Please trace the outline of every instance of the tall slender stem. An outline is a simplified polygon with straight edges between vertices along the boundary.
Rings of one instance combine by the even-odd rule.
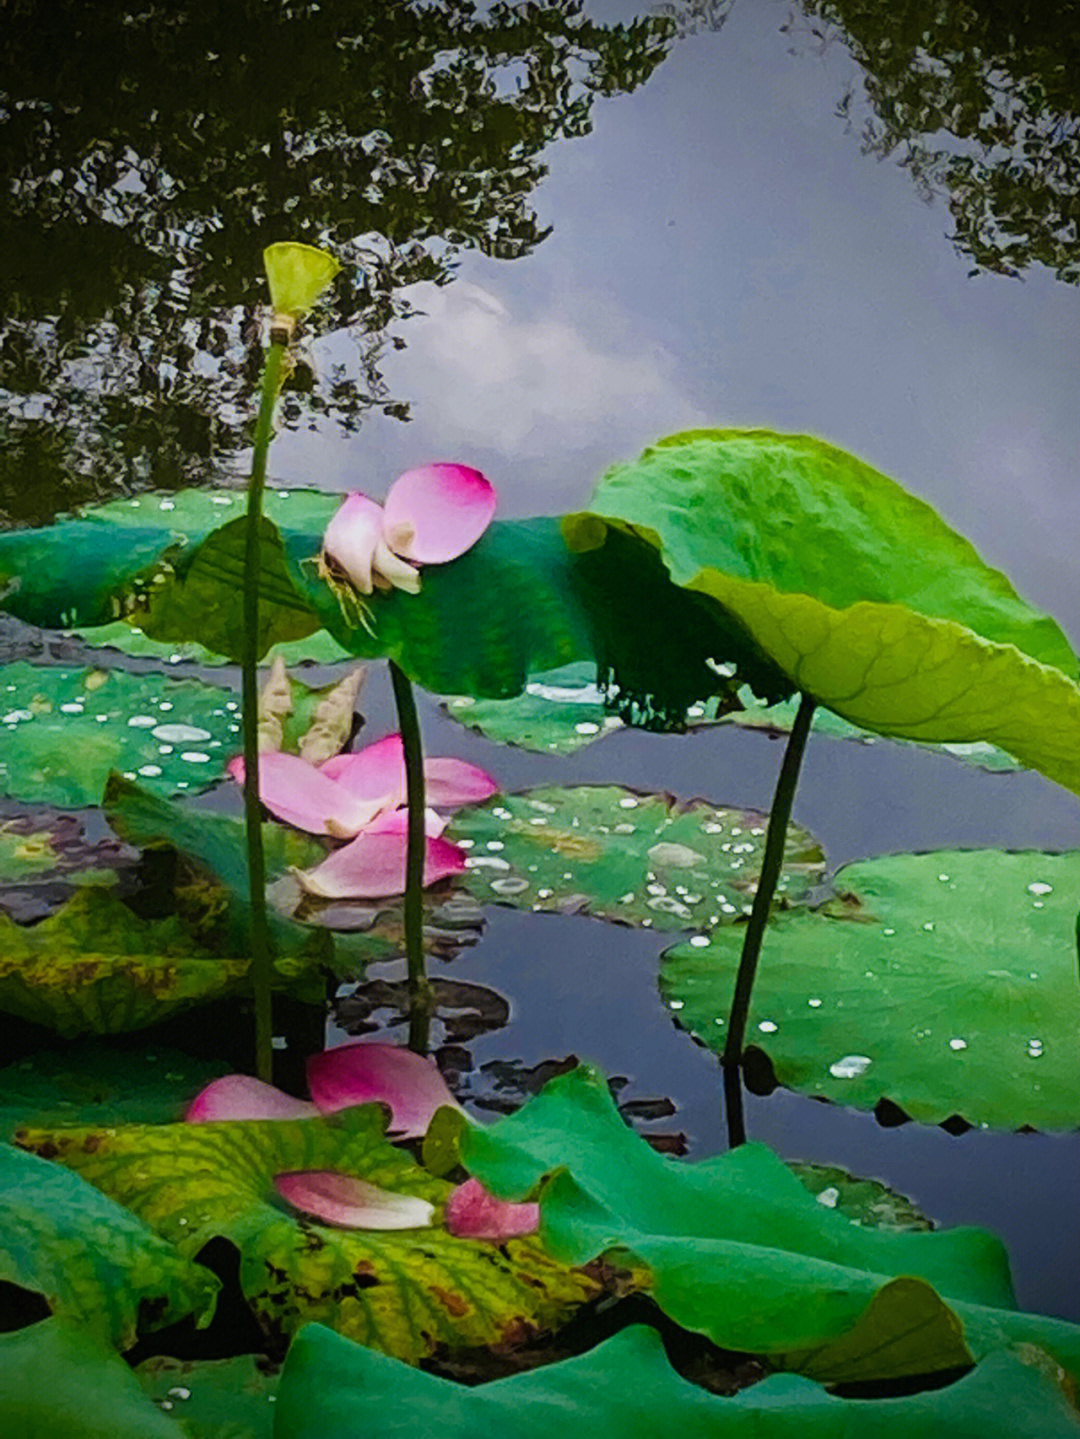
[[[423,938],[423,874],[426,845],[425,826],[425,794],[422,743],[412,683],[392,659],[389,665],[403,742],[408,810],[406,884],[404,903],[405,942],[408,969],[409,1015],[409,1048],[422,1055],[427,1052],[431,1012],[431,989],[427,978]]]
[[[770,812],[761,871],[744,939],[736,981],[723,1056],[729,1147],[736,1147],[745,1141],[739,1074],[751,997],[763,939],[782,865],[786,836],[803,756],[816,702],[803,693],[787,744]],[[737,1092],[738,1103],[732,1102]]]
[[[273,413],[280,382],[286,345],[276,342],[270,345],[265,364],[248,494],[245,541],[243,609],[244,629],[241,669],[244,766],[244,806],[250,900],[252,977],[255,1009],[256,1072],[259,1079],[272,1083],[272,964],[265,892],[265,868],[259,787],[257,662],[260,656],[259,631],[259,601],[261,512],[269,446],[273,435]]]

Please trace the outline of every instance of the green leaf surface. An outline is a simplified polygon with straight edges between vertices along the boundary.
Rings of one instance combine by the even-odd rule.
[[[766,932],[748,1026],[748,1041],[767,1053],[781,1085],[864,1109],[887,1098],[918,1121],[936,1123],[958,1114],[972,1123],[1005,1128],[1071,1129],[1080,1124],[1080,1004],[1076,968],[1076,915],[1080,877],[1080,855],[984,850],[889,856],[845,866],[833,878],[842,900],[813,911],[775,915]],[[712,935],[708,946],[677,945],[664,956],[660,987],[679,1022],[712,1048],[722,1050],[724,1027],[714,1021],[728,1013],[742,937],[741,927]]]
[[[0,719],[5,731],[0,759],[0,794],[29,802],[79,807],[99,804],[110,770],[138,774],[151,791],[164,794],[193,793],[221,781],[226,762],[239,746],[238,703],[229,691],[193,680],[172,680],[156,674],[132,674],[125,671],[41,666],[20,661],[0,666]]]
[[[211,1272],[180,1253],[150,1227],[70,1169],[3,1144],[0,1153],[0,1279],[44,1296],[54,1314],[76,1321],[101,1340],[126,1350],[136,1341],[137,1332],[158,1328],[193,1314],[201,1327],[212,1318],[219,1284]]]
[[[467,1168],[499,1197],[521,1199],[540,1190],[543,1238],[553,1254],[568,1263],[581,1263],[611,1249],[627,1250],[652,1270],[652,1292],[661,1309],[683,1327],[703,1333],[726,1349],[764,1354],[779,1367],[799,1368],[824,1381],[893,1378],[961,1365],[1014,1341],[1038,1344],[1075,1375],[1080,1369],[1080,1328],[1056,1320],[1016,1313],[1005,1252],[987,1232],[968,1228],[922,1233],[867,1229],[817,1201],[782,1162],[765,1147],[753,1143],[692,1165],[662,1157],[621,1121],[602,1076],[585,1065],[551,1082],[525,1108],[485,1129],[465,1124],[450,1110],[440,1112],[429,1135],[434,1161],[456,1148]]]
[[[989,742],[1073,790],[1080,790],[1080,700],[1076,657],[1057,624],[1022,601],[1004,576],[983,563],[971,545],[950,529],[930,507],[854,457],[810,437],[778,435],[767,431],[717,430],[676,435],[646,451],[639,461],[615,467],[600,481],[587,514],[567,518],[566,535],[579,548],[602,542],[609,526],[632,532],[655,545],[676,584],[711,597],[795,686],[859,727],[902,738],[951,743]]]
[[[630,1327],[580,1357],[470,1389],[393,1363],[382,1356],[350,1344],[329,1330],[315,1324],[297,1337],[286,1362],[279,1394],[276,1439],[325,1439],[329,1435],[363,1434],[369,1439],[436,1434],[442,1439],[474,1439],[477,1434],[499,1435],[501,1439],[551,1439],[552,1432],[588,1439],[652,1439],[677,1433],[684,1439],[921,1439],[944,1434],[953,1439],[1073,1439],[1080,1429],[1075,1412],[1053,1382],[1007,1353],[993,1355],[966,1377],[941,1390],[874,1402],[835,1398],[810,1381],[790,1375],[774,1376],[729,1398],[713,1396],[680,1377],[668,1364],[659,1334],[643,1327]]]
[[[821,1203],[854,1222],[875,1229],[928,1231],[935,1226],[910,1200],[879,1181],[858,1177],[839,1167],[821,1164],[789,1162],[788,1166],[808,1191]]]
[[[195,1004],[247,992],[249,958],[219,957],[198,943],[186,924],[176,917],[146,922],[108,891],[92,888],[76,892],[58,911],[32,927],[19,926],[0,913],[0,1009],[69,1036],[88,1033],[112,1034],[146,1027]],[[279,968],[279,982],[293,982],[295,967]]]
[[[229,663],[227,657],[194,640],[172,642],[150,638],[139,625],[119,620],[108,624],[78,628],[69,632],[92,647],[108,648],[134,657],[156,659],[171,665],[187,662],[204,667],[222,666]],[[351,656],[324,631],[320,630],[303,638],[271,646],[263,660],[268,663],[279,657],[289,667],[302,664],[337,665]]]
[[[458,812],[447,831],[447,838],[468,845],[466,886],[479,900],[539,911],[590,914],[628,924],[667,930],[715,927],[749,911],[762,857],[767,815],[701,801],[675,802],[670,796],[637,792],[615,786],[540,787],[520,794],[500,795],[484,805]],[[818,843],[801,827],[791,826],[778,889],[783,899],[797,902],[824,875],[825,859]]]
[[[553,1326],[599,1292],[599,1283],[552,1260],[535,1238],[498,1246],[449,1236],[438,1217],[432,1228],[384,1232],[334,1229],[297,1216],[274,1193],[273,1176],[288,1171],[331,1168],[393,1191],[418,1196],[440,1207],[450,1189],[384,1140],[385,1112],[380,1106],[363,1106],[331,1117],[306,1120],[23,1132],[19,1141],[34,1149],[45,1147],[172,1242],[182,1255],[194,1255],[214,1236],[224,1236],[241,1250],[240,1283],[246,1298],[270,1336],[287,1335],[311,1319],[414,1363],[440,1347],[497,1346]]]
[[[193,1439],[272,1439],[279,1374],[263,1372],[252,1355],[243,1355],[231,1359],[187,1362],[164,1356],[147,1359],[133,1371],[144,1391],[173,1420],[172,1439],[182,1433]]]
[[[127,1123],[166,1123],[178,1120],[191,1097],[229,1068],[221,1063],[195,1059],[182,1053],[155,1046],[153,1050],[125,1051],[93,1041],[68,1044],[63,1051],[36,1053],[0,1069],[0,1139],[9,1139],[19,1126],[111,1125]]]
[[[0,1432],[12,1439],[177,1439],[182,1431],[146,1397],[128,1365],[112,1350],[85,1330],[55,1318],[0,1336]]]

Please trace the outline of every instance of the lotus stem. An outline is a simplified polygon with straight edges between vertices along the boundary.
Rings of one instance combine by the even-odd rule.
[[[244,769],[244,808],[251,919],[250,943],[255,1014],[255,1046],[256,1074],[260,1080],[271,1084],[273,1067],[272,962],[265,891],[265,863],[259,783],[258,721],[259,600],[262,502],[267,464],[267,454],[273,435],[273,414],[280,384],[285,345],[275,338],[266,355],[248,494],[245,537],[243,613],[244,626],[241,668]]]
[[[729,1147],[734,1148],[746,1141],[739,1074],[751,997],[764,935],[782,866],[786,837],[801,766],[816,702],[804,693],[787,743],[769,817],[761,871],[744,938],[722,1059],[724,1081]]]
[[[410,679],[392,659],[389,665],[402,738],[405,764],[408,813],[406,879],[404,902],[405,943],[408,971],[409,1017],[409,1048],[419,1054],[427,1054],[432,996],[426,972],[423,931],[423,876],[426,845],[425,822],[425,793],[422,742],[414,694]]]

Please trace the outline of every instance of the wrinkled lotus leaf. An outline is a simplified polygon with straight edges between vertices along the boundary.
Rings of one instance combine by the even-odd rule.
[[[697,800],[683,804],[668,796],[636,792],[614,786],[541,787],[523,793],[498,796],[485,805],[458,812],[445,835],[468,846],[466,885],[478,899],[548,912],[587,912],[623,923],[666,930],[715,927],[749,911],[760,867],[768,816]],[[824,874],[825,859],[818,843],[804,830],[794,825],[789,828],[785,864],[777,889],[784,899],[798,901]]]
[[[67,1045],[62,1051],[36,1053],[0,1069],[0,1139],[9,1139],[16,1128],[23,1126],[110,1125],[128,1123],[166,1123],[178,1120],[193,1094],[227,1071],[227,1066],[155,1046],[153,1050],[123,1051],[91,1040]]]
[[[582,549],[603,542],[609,527],[632,531],[656,546],[675,583],[713,598],[792,684],[855,725],[891,736],[933,742],[991,742],[1065,786],[1080,791],[1080,699],[1076,658],[1059,626],[1021,600],[1001,573],[985,565],[969,543],[950,529],[930,507],[854,457],[810,437],[755,431],[696,431],[661,441],[635,462],[615,467],[602,479],[585,514],[566,519],[567,538]]]
[[[83,1329],[53,1318],[13,1332],[0,1334],[0,1432],[12,1439],[179,1439],[182,1431],[144,1395],[129,1366],[108,1346]]]
[[[851,1221],[875,1229],[929,1231],[935,1226],[910,1200],[879,1181],[857,1177],[839,1167],[821,1164],[789,1162],[788,1166],[800,1181],[819,1202],[835,1210]]]
[[[82,818],[78,815],[61,813],[51,808],[34,806],[28,811],[0,821],[0,890],[17,885],[33,885],[49,880],[72,886],[88,883],[108,884],[115,881],[115,870],[130,865],[138,856],[112,838],[90,842],[85,838]]]
[[[204,667],[215,667],[230,663],[226,657],[193,640],[171,642],[152,639],[136,624],[122,621],[76,629],[70,632],[90,646],[113,649],[133,657],[159,659],[169,664],[188,662]],[[268,663],[279,657],[290,667],[303,664],[335,665],[352,657],[323,630],[300,639],[271,646],[263,661]]]
[[[985,850],[888,856],[843,867],[833,880],[841,899],[798,915],[776,915],[766,932],[748,1026],[748,1042],[768,1053],[779,1082],[793,1089],[866,1109],[887,1098],[915,1119],[936,1124],[957,1114],[974,1124],[1006,1128],[1070,1129],[1080,1124],[1080,1005],[1076,969],[1077,855]],[[708,946],[677,946],[665,954],[660,988],[679,1021],[712,1048],[722,1050],[724,1027],[715,1020],[728,1014],[742,937],[741,928],[713,935]]]
[[[772,1151],[753,1143],[692,1165],[658,1155],[620,1119],[602,1075],[584,1066],[549,1083],[539,1096],[516,1113],[485,1128],[467,1125],[454,1110],[439,1111],[425,1140],[425,1159],[437,1169],[457,1158],[497,1196],[521,1200],[540,1192],[543,1240],[553,1255],[568,1263],[582,1263],[612,1249],[627,1250],[652,1271],[652,1296],[671,1319],[729,1349],[765,1355],[778,1366],[801,1370],[824,1382],[895,1378],[963,1365],[1009,1343],[1028,1342],[1044,1348],[1074,1375],[1080,1372],[1080,1326],[1016,1312],[1005,1250],[990,1233],[968,1227],[927,1233],[866,1229],[816,1200]]]
[[[354,1338],[414,1364],[440,1347],[499,1346],[553,1326],[599,1292],[598,1282],[551,1259],[537,1239],[518,1240],[501,1247],[448,1235],[438,1214],[433,1228],[382,1232],[335,1229],[295,1216],[274,1193],[273,1177],[288,1170],[333,1169],[441,1206],[451,1186],[427,1173],[383,1138],[386,1119],[382,1106],[363,1106],[335,1116],[304,1121],[205,1124],[22,1132],[20,1142],[35,1150],[43,1146],[174,1243],[183,1255],[194,1255],[215,1235],[229,1239],[241,1252],[240,1286],[269,1336],[289,1335],[309,1319],[327,1323]]]
[[[176,681],[156,674],[134,674],[119,670],[47,667],[20,662],[0,666],[0,721],[6,730],[0,762],[0,794],[28,801],[79,807],[99,804],[110,770],[138,774],[152,791],[168,794],[199,791],[221,780],[225,762],[239,746],[239,704],[228,691],[193,680]]]
[[[629,1327],[580,1357],[472,1388],[402,1366],[347,1341],[323,1326],[313,1325],[295,1340],[283,1369],[277,1408],[276,1439],[325,1439],[329,1435],[363,1434],[366,1439],[389,1439],[404,1434],[439,1435],[441,1439],[473,1439],[480,1433],[507,1439],[550,1439],[553,1430],[572,1439],[649,1439],[676,1433],[686,1439],[904,1439],[948,1434],[949,1439],[1073,1439],[1078,1429],[1074,1410],[1052,1381],[1007,1353],[994,1354],[970,1374],[947,1388],[903,1398],[873,1401],[832,1397],[816,1384],[796,1376],[776,1375],[729,1398],[712,1395],[681,1377],[669,1366],[659,1334],[642,1326]]]
[[[187,925],[177,917],[146,922],[107,891],[91,888],[76,892],[57,912],[32,927],[20,926],[0,913],[0,1010],[53,1029],[67,1037],[85,1033],[112,1034],[146,1027],[195,1004],[249,992],[248,958],[219,957],[198,944]],[[277,983],[294,987],[299,977],[298,965],[287,960],[277,961]]]
[[[588,659],[619,689],[615,707],[626,720],[658,728],[681,727],[687,705],[732,688],[706,662],[720,654],[760,669],[757,650],[727,626],[717,605],[674,586],[652,547],[622,534],[583,555],[568,550],[557,519],[496,521],[470,551],[451,563],[426,568],[421,595],[377,594],[364,601],[318,575],[320,539],[341,498],[315,491],[269,492],[265,498],[260,590],[260,646],[305,638],[323,627],[352,655],[395,659],[416,682],[437,693],[504,698],[521,692],[529,676]],[[243,524],[235,518],[243,499],[234,493],[188,492],[112,503],[44,528],[0,535],[0,605],[29,623],[45,626],[97,626],[126,617],[152,638],[169,643],[196,640],[225,656],[237,658],[242,630]],[[790,690],[767,665],[766,688],[778,697]],[[78,548],[80,567],[74,575],[61,558]]]
[[[159,1328],[193,1313],[201,1328],[212,1318],[219,1283],[211,1272],[180,1253],[143,1222],[70,1169],[3,1144],[0,1153],[0,1280],[43,1295],[54,1313],[81,1324],[99,1338],[125,1350],[135,1343],[137,1332]]]
[[[179,1439],[180,1432],[192,1439],[272,1439],[278,1374],[264,1372],[250,1355],[221,1360],[187,1362],[164,1356],[148,1359],[134,1369],[135,1375],[146,1394],[167,1414],[184,1426],[182,1431],[174,1424],[171,1439]]]
[[[476,699],[466,695],[449,697],[441,705],[448,717],[492,741],[542,753],[569,755],[624,727],[605,704],[603,694],[595,682],[595,666],[582,661],[533,678],[519,697],[499,701]],[[797,699],[771,704],[757,698],[747,685],[737,693],[743,709],[733,709],[728,701],[712,700],[690,706],[685,715],[686,728],[693,730],[729,723],[777,734],[790,732],[798,706]],[[926,745],[972,765],[994,771],[1015,771],[1023,767],[1004,751],[986,743]],[[818,708],[812,722],[813,732],[872,744],[879,736],[848,722],[828,709]]]

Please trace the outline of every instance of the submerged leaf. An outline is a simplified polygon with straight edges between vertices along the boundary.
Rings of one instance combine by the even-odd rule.
[[[765,933],[762,961],[751,1006],[747,1041],[768,1054],[780,1084],[864,1109],[887,1099],[918,1121],[939,1123],[956,1114],[976,1124],[1007,1128],[1071,1129],[1080,1125],[1080,1000],[1076,971],[1077,855],[985,850],[887,856],[842,867],[833,879],[842,900],[799,913],[775,915]],[[712,935],[708,946],[679,945],[665,954],[660,986],[678,1019],[710,1048],[723,1049],[724,1031],[714,1018],[728,1014],[742,938],[742,926]]]
[[[622,923],[665,930],[706,929],[731,922],[749,909],[760,871],[767,815],[696,800],[680,803],[668,796],[636,792],[614,786],[544,787],[495,798],[486,805],[461,812],[452,819],[446,836],[467,849],[465,884],[479,900],[537,911],[587,913]],[[781,898],[797,903],[824,874],[826,860],[817,842],[801,826],[791,825],[787,836],[785,864],[778,885]]]
[[[796,687],[854,724],[888,735],[922,741],[961,743],[989,741],[1069,788],[1080,791],[1080,688],[1076,685],[1077,659],[1057,624],[1031,607],[923,502],[871,467],[816,439],[755,430],[716,430],[676,435],[646,451],[639,461],[613,468],[601,481],[586,513],[566,519],[570,542],[586,549],[604,541],[610,526],[654,544],[675,583],[717,601],[734,626]]]
[[[364,1434],[367,1439],[386,1439],[403,1434],[438,1434],[441,1439],[474,1439],[477,1434],[497,1434],[502,1439],[549,1439],[554,1429],[571,1439],[651,1439],[675,1433],[686,1439],[915,1439],[947,1434],[950,1439],[1073,1439],[1077,1429],[1075,1412],[1052,1381],[1007,1353],[994,1354],[969,1375],[946,1388],[898,1399],[838,1399],[810,1381],[790,1375],[776,1375],[729,1398],[718,1397],[683,1379],[668,1363],[657,1331],[634,1325],[579,1357],[474,1388],[400,1366],[345,1340],[320,1325],[312,1325],[293,1343],[281,1378],[276,1431],[280,1439],[326,1439],[327,1435]]]

